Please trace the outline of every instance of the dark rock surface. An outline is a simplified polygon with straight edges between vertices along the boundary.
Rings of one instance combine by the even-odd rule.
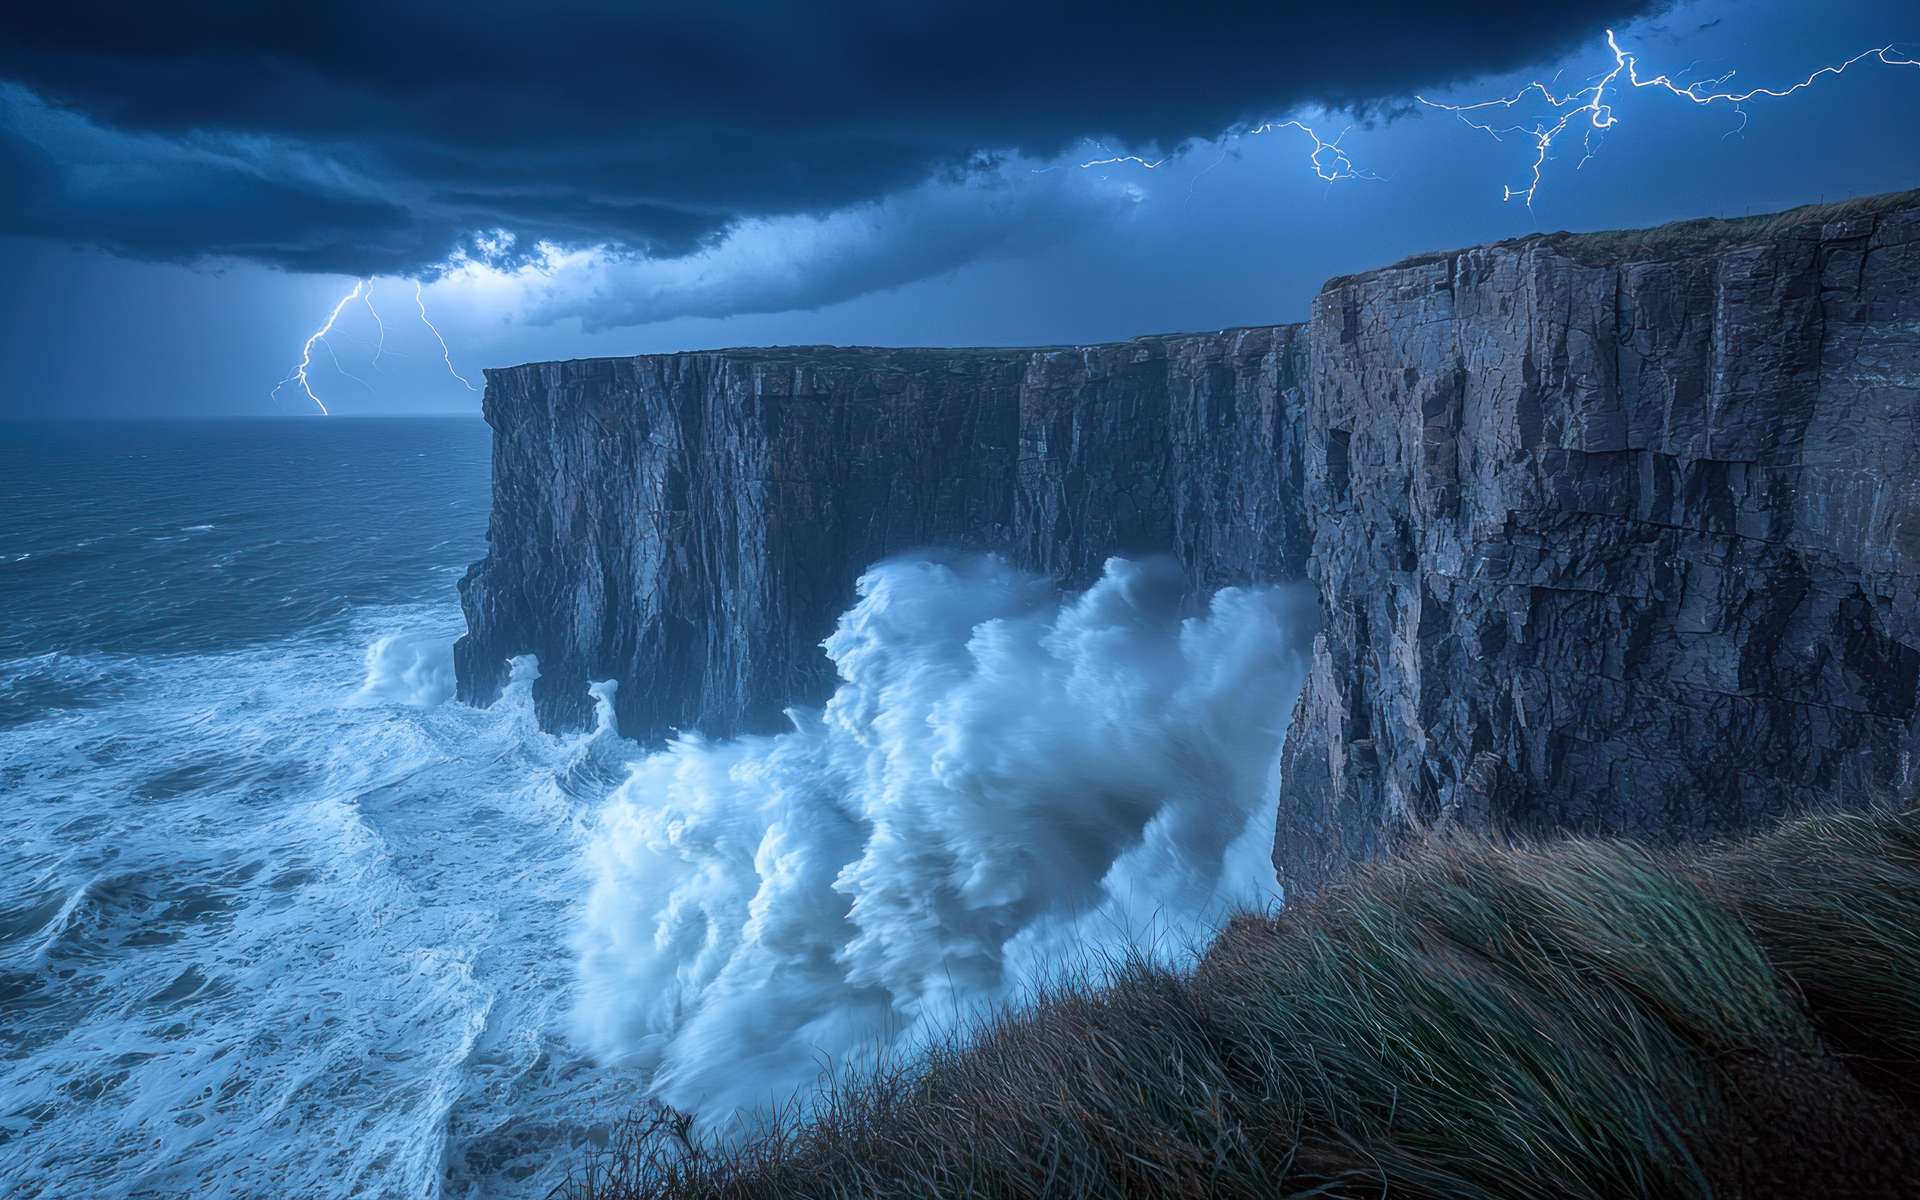
[[[1074,349],[932,350],[808,348],[726,351],[539,364],[489,372],[484,412],[495,432],[490,549],[461,584],[470,633],[455,648],[461,698],[486,703],[499,692],[508,656],[534,652],[542,665],[535,696],[543,725],[572,728],[589,719],[588,680],[617,679],[616,716],[622,733],[644,740],[680,727],[715,735],[783,728],[786,705],[824,700],[833,680],[818,644],[851,601],[857,574],[887,555],[927,546],[992,549],[1074,586],[1091,581],[1112,553],[1174,553],[1198,586],[1301,577],[1307,536],[1297,502],[1300,453],[1284,414],[1301,411],[1293,388],[1302,358],[1291,330],[1250,329]]]
[[[1509,836],[1568,829],[1670,838],[1736,831],[1792,810],[1911,790],[1920,666],[1920,196],[1631,234],[1555,235],[1426,259],[1328,284],[1307,324],[1044,350],[772,349],[539,364],[489,372],[485,412],[496,433],[491,550],[461,584],[470,632],[456,648],[462,698],[484,703],[499,691],[508,655],[540,655],[539,713],[551,728],[587,719],[587,680],[618,679],[618,724],[632,737],[780,728],[784,705],[823,699],[832,683],[818,646],[871,561],[924,545],[995,549],[1070,586],[1087,583],[1111,553],[1173,552],[1198,588],[1309,576],[1321,590],[1325,624],[1287,742],[1274,861],[1291,892],[1311,890],[1350,861],[1448,823]]]
[[[1761,221],[1691,223],[1648,234],[1549,239],[1477,250],[1330,284],[1314,305],[1306,388],[1306,504],[1326,622],[1288,743],[1276,861],[1295,889],[1310,889],[1350,859],[1442,822],[1513,836],[1568,829],[1669,839],[1740,830],[1793,811],[1911,790],[1920,648],[1920,200],[1911,194],[1841,211],[1809,211]]]

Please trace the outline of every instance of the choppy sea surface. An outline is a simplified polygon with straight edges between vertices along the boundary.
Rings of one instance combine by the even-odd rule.
[[[566,1037],[569,911],[586,887],[581,843],[589,810],[619,782],[627,755],[610,735],[546,736],[534,728],[523,679],[487,711],[451,703],[450,644],[461,630],[455,583],[483,548],[488,499],[488,429],[472,418],[11,426],[0,428],[0,1036],[0,1193],[12,1197],[545,1195],[573,1146],[632,1102],[636,1079],[593,1064]]]
[[[303,421],[0,427],[0,1197],[541,1197],[646,1096],[693,1111],[709,1131],[809,1092],[823,1067],[911,1049],[1056,973],[1142,951],[1184,962],[1233,907],[1271,901],[1277,759],[1315,621],[1308,598],[1289,586],[1224,589],[1199,602],[1169,561],[1113,559],[1085,590],[1067,593],[997,557],[924,552],[871,565],[823,649],[840,675],[834,695],[781,734],[639,746],[612,733],[606,684],[596,730],[558,737],[537,730],[528,695],[538,664],[518,659],[504,699],[484,711],[452,702],[458,575],[484,550],[489,431],[476,420]]]

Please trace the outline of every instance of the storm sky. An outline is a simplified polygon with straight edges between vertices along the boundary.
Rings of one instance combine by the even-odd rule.
[[[1412,253],[1557,228],[1606,228],[1768,208],[1920,185],[1920,68],[1866,63],[1787,100],[1708,108],[1646,91],[1619,96],[1617,121],[1588,162],[1577,134],[1557,145],[1533,208],[1501,201],[1502,185],[1525,181],[1532,152],[1525,136],[1498,142],[1412,100],[1416,94],[1462,102],[1508,93],[1536,75],[1570,91],[1610,65],[1606,27],[1650,69],[1773,86],[1886,42],[1920,57],[1920,9],[1908,0],[1718,3],[1353,0],[1338,5],[1073,5],[856,2],[816,6],[548,3],[544,5],[49,5],[0,17],[0,259],[8,285],[0,331],[0,416],[290,415],[313,410],[295,388],[268,395],[355,277],[371,277],[386,344],[365,307],[351,307],[313,361],[312,386],[342,415],[478,411],[414,312],[415,278],[461,372],[532,359],[760,343],[1049,344],[1300,318],[1323,278]],[[1323,183],[1300,130],[1247,131],[1287,117],[1303,120],[1377,178]]]

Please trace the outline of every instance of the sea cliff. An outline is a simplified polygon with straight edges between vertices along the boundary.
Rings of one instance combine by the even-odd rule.
[[[817,646],[872,560],[922,546],[994,549],[1069,586],[1089,581],[1109,554],[1169,552],[1197,588],[1306,578],[1320,591],[1323,621],[1285,751],[1275,865],[1294,894],[1439,825],[1515,836],[1562,829],[1679,838],[1747,829],[1781,815],[1911,788],[1920,668],[1920,194],[1743,220],[1692,222],[1639,233],[1550,235],[1418,260],[1327,284],[1306,323],[1080,347],[968,350],[777,348],[545,363],[488,372],[485,413],[495,432],[491,545],[461,585],[470,631],[456,649],[462,698],[483,703],[498,693],[510,655],[538,654],[540,718],[554,728],[587,720],[589,680],[616,679],[616,718],[629,737],[777,729],[786,704],[822,700],[832,680]]]

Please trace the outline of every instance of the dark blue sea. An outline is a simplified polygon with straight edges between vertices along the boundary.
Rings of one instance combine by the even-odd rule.
[[[602,740],[539,735],[520,686],[489,711],[451,703],[450,644],[462,629],[455,582],[485,547],[490,431],[473,418],[0,426],[0,904],[0,1192],[10,1197],[543,1195],[599,1114],[618,1114],[633,1096],[634,1080],[593,1066],[566,1039],[567,912],[582,890],[581,817],[615,780]]]

